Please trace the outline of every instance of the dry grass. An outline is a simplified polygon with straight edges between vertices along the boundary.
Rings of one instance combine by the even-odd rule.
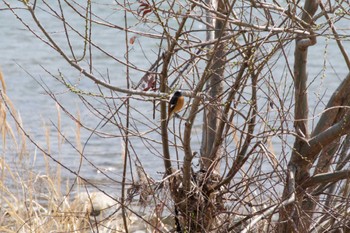
[[[0,159],[1,176],[0,185],[0,201],[1,205],[0,214],[0,232],[26,232],[71,231],[78,230],[86,225],[86,218],[80,217],[78,213],[67,217],[66,213],[70,213],[77,210],[76,206],[71,205],[66,201],[62,201],[63,194],[57,192],[57,184],[61,182],[58,180],[54,181],[47,175],[39,175],[30,170],[19,170],[20,164],[16,164],[15,166],[11,166],[6,158],[13,155],[19,156],[21,159],[25,154],[25,134],[20,130],[21,122],[12,103],[6,94],[6,87],[4,77],[0,70],[1,93],[0,110],[0,125],[2,144],[2,155]],[[9,119],[13,120],[14,126],[13,128]],[[21,163],[22,159],[18,160],[11,160]]]
[[[2,143],[2,155],[0,158],[0,170],[1,174],[0,183],[0,232],[89,232],[93,231],[106,232],[114,232],[117,230],[116,221],[116,217],[104,219],[90,216],[91,210],[92,197],[89,195],[83,200],[79,198],[73,199],[66,194],[61,192],[62,181],[58,171],[52,175],[48,174],[40,175],[32,168],[28,165],[23,165],[27,160],[23,159],[26,153],[26,138],[24,132],[21,130],[22,126],[20,118],[16,112],[15,108],[6,94],[6,87],[4,77],[0,70],[0,81],[1,85],[0,94],[0,127]],[[18,160],[7,158],[13,155],[18,156]],[[10,161],[16,161],[13,165]],[[48,165],[48,161],[44,160]],[[50,171],[46,169],[46,173]]]
[[[25,154],[26,146],[25,141],[26,143],[25,136],[19,128],[22,124],[21,120],[16,111],[11,101],[8,97],[6,93],[6,86],[4,77],[0,69],[0,84],[1,82],[0,91],[0,127],[2,143],[2,154],[4,155],[6,148],[6,140],[9,139],[14,144],[14,148],[16,149],[18,154],[21,155]],[[7,110],[10,110],[12,118],[14,118],[17,123],[15,125],[15,132],[12,128],[7,120]]]
[[[47,175],[38,175],[30,172],[28,177],[24,180],[19,173],[14,173],[2,158],[1,163],[3,173],[7,173],[0,184],[1,196],[1,205],[0,232],[89,232],[99,229],[99,232],[115,232],[117,219],[114,217],[103,220],[103,215],[96,217],[90,215],[91,211],[90,203],[94,200],[93,194],[85,199],[80,198],[74,199],[69,198],[61,193],[57,192],[58,189],[55,181]]]
[[[99,192],[95,193],[82,192],[72,198],[58,191],[57,185],[58,181],[47,175],[39,175],[32,172],[26,172],[27,175],[25,180],[20,172],[14,172],[5,161],[1,159],[2,170],[3,178],[0,183],[0,189],[1,193],[0,200],[1,204],[0,215],[0,232],[33,232],[37,233],[58,232],[125,232],[120,209],[118,203],[114,200]],[[156,232],[152,226],[158,225],[160,229],[169,229],[169,225],[159,224],[159,218],[153,215],[142,216],[128,210],[126,216],[129,232],[134,232],[139,230],[142,232]]]
[[[60,163],[53,169],[49,160],[44,153],[43,158],[46,167],[45,171],[36,171],[34,165],[37,156],[36,152],[27,152],[26,145],[27,136],[23,128],[19,115],[7,95],[4,77],[0,71],[1,88],[0,93],[0,125],[2,144],[2,155],[0,159],[0,232],[33,232],[37,233],[58,232],[125,232],[124,226],[118,201],[100,192],[89,193],[87,188],[75,195],[71,194],[72,188],[68,181],[62,180]],[[161,228],[166,227],[163,223],[159,226],[159,218],[154,215],[142,216],[128,209],[126,215],[129,232],[140,230],[144,232],[155,232],[151,225]],[[80,138],[80,130],[79,125],[76,129],[77,148],[81,151]],[[50,151],[50,134],[48,128],[45,128],[47,148]],[[60,110],[58,107],[58,121],[57,130],[60,131]],[[62,146],[62,139],[58,132],[58,147]],[[29,159],[28,154],[32,156],[34,160]]]

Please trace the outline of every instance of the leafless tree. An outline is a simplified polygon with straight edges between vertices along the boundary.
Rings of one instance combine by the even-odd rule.
[[[348,165],[350,139],[348,135],[350,127],[349,102],[350,73],[341,78],[341,82],[330,98],[326,97],[317,100],[317,108],[310,104],[310,87],[321,80],[316,75],[309,79],[310,46],[327,53],[328,49],[319,45],[317,41],[327,38],[327,42],[340,52],[338,59],[346,64],[345,69],[350,69],[350,61],[344,44],[348,38],[337,26],[348,28],[349,5],[347,1],[320,1],[314,0],[277,2],[212,0],[202,1],[157,1],[141,0],[137,2],[115,1],[112,5],[89,1],[23,1],[24,8],[14,8],[9,1],[2,0],[8,9],[40,40],[55,51],[71,66],[96,86],[94,90],[84,89],[62,74],[52,76],[70,91],[76,94],[102,124],[112,125],[122,138],[125,152],[120,204],[123,212],[125,231],[129,231],[125,214],[128,202],[126,181],[127,171],[133,168],[128,161],[138,161],[139,154],[134,149],[134,143],[144,143],[148,148],[150,154],[161,154],[164,165],[164,178],[158,183],[146,175],[147,167],[137,167],[142,183],[140,193],[144,202],[151,194],[153,203],[165,205],[175,220],[176,230],[180,232],[327,232],[349,232],[349,173]],[[124,52],[122,58],[115,55],[95,38],[96,30],[116,30],[115,34],[123,43],[112,43]],[[187,103],[178,117],[167,119],[168,99],[176,89],[181,89]],[[94,64],[99,53],[103,55],[108,63],[119,68],[118,74],[96,75]],[[44,13],[63,24],[60,33],[51,33],[48,25],[37,16]],[[333,76],[326,65],[328,58],[323,58],[322,63],[314,65],[315,73]],[[100,15],[99,7],[120,15],[124,22],[119,22]],[[157,46],[153,54],[143,53],[145,39]],[[148,104],[153,110],[152,116],[137,110],[140,103]],[[136,55],[149,63],[148,67],[134,64]],[[24,10],[31,15],[31,20],[23,20],[20,14]],[[80,19],[82,26],[75,26],[71,14]],[[105,132],[94,129],[93,134],[104,134]],[[169,192],[165,199],[161,198],[159,189],[162,194]],[[96,105],[102,103],[104,107],[103,111]],[[54,93],[47,90],[55,100]]]

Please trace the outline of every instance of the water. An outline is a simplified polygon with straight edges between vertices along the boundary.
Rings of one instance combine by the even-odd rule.
[[[0,62],[7,86],[7,93],[14,104],[20,115],[25,129],[36,144],[53,158],[49,158],[38,148],[28,142],[28,154],[24,159],[23,167],[18,167],[19,156],[7,149],[6,158],[21,174],[24,169],[31,169],[41,174],[46,173],[46,160],[50,164],[53,177],[58,166],[53,160],[61,161],[69,170],[61,169],[62,180],[69,180],[71,184],[76,172],[91,184],[96,185],[104,191],[119,190],[123,163],[123,142],[120,136],[124,133],[110,123],[102,127],[104,121],[95,117],[89,109],[76,95],[72,94],[46,71],[47,70],[54,75],[61,73],[73,84],[79,89],[99,93],[95,85],[71,67],[54,51],[29,32],[24,27],[9,10],[1,10],[0,15],[0,30],[3,36],[0,45]],[[124,59],[126,49],[122,45],[124,41],[124,32],[111,28],[94,26],[94,42],[108,53],[102,53],[94,49],[94,74],[101,79],[108,76],[112,84],[125,88],[126,71],[118,61]],[[159,134],[150,132],[144,135],[155,141],[152,148],[147,140],[135,142],[135,138],[131,137],[132,146],[129,150],[131,155],[139,155],[128,162],[132,163],[136,160],[140,160],[149,174],[156,178],[162,178],[163,164],[161,158],[161,140]],[[151,41],[138,36],[134,46],[130,46],[130,57],[132,64],[142,69],[148,69],[157,56],[158,46]],[[138,122],[131,122],[131,127],[134,132],[136,127],[140,133],[148,131],[150,126],[159,126],[159,114],[153,119],[153,105],[151,101],[146,103],[132,100],[132,115],[139,119],[149,119],[142,123]],[[49,15],[39,10],[38,18],[54,37],[59,45],[65,45],[65,37],[62,31],[62,24]],[[112,5],[109,12],[105,10],[101,1],[101,5],[99,10],[99,4],[94,5],[97,13],[104,21],[119,22],[123,27],[123,13],[115,10],[115,5]],[[64,112],[65,108],[76,118],[80,118],[85,127],[109,134],[100,136],[80,127],[80,139],[77,143],[78,125]],[[76,26],[84,33],[84,22],[67,7],[66,18]],[[96,105],[98,111],[107,112],[107,107],[101,99],[83,96]],[[20,17],[38,32],[38,29],[30,19],[29,14],[23,10],[18,10]],[[132,82],[137,83],[143,74],[131,69],[130,74]],[[63,105],[58,109],[56,102],[42,89],[43,82],[45,88],[54,93],[58,102]],[[84,48],[80,38],[76,41],[72,32],[72,45],[76,48]],[[133,29],[140,29],[134,18],[130,18],[128,22]],[[117,108],[122,103],[122,99],[116,99],[113,107]],[[83,149],[83,159],[77,151],[80,143]],[[148,61],[138,56],[141,52],[147,54]],[[12,3],[19,8],[23,6],[19,3]],[[60,133],[56,132],[59,124],[61,125]],[[137,178],[135,170],[132,175]],[[103,92],[110,97],[111,93]],[[135,45],[139,43],[143,49]],[[38,33],[40,37],[44,39],[43,35]],[[84,62],[86,69],[88,61]],[[75,55],[82,56],[82,52]],[[124,125],[126,120],[121,120]]]
[[[78,171],[81,176],[105,190],[118,189],[119,185],[116,181],[121,179],[121,174],[123,161],[122,154],[123,150],[121,134],[111,123],[101,128],[100,122],[76,95],[69,93],[66,88],[48,74],[43,67],[53,74],[58,75],[59,71],[78,88],[98,93],[96,86],[72,68],[54,51],[29,32],[24,27],[4,5],[0,2],[0,64],[6,80],[8,95],[13,102],[23,121],[24,127],[34,141],[49,153],[55,159],[60,161],[74,172]],[[316,116],[323,108],[332,92],[346,75],[348,71],[338,49],[334,43],[329,43],[326,37],[319,37],[318,45],[310,48],[309,71],[310,89],[310,114]],[[95,51],[94,60],[94,73],[97,77],[104,78],[109,76],[111,83],[125,88],[125,81],[126,71],[117,59],[125,61],[124,33],[116,29],[94,26],[94,39],[100,47],[106,50],[108,54]],[[138,159],[142,162],[147,172],[153,176],[160,178],[163,171],[162,153],[160,136],[156,133],[149,133],[145,136],[152,140],[137,141],[132,137],[133,147],[129,149],[132,155],[139,155]],[[148,69],[157,56],[159,41],[137,36],[135,45],[130,45],[130,58],[132,63],[141,69]],[[131,127],[143,132],[159,124],[159,112],[154,120],[152,116],[153,103],[140,101],[140,104],[135,100],[132,106],[136,106],[132,111],[133,117],[145,123],[133,121]],[[118,11],[113,1],[94,5],[96,14],[104,20],[115,22],[120,26],[124,27],[124,16],[122,11]],[[54,101],[42,88],[39,83],[44,83],[57,97],[60,104],[77,118],[79,116],[85,127],[108,133],[112,136],[98,136],[83,128],[80,128],[80,141],[76,143],[77,125],[62,109],[58,109]],[[55,37],[60,45],[65,45],[65,40],[61,23],[42,11],[38,11],[40,19],[43,23]],[[37,171],[45,172],[45,161],[39,149],[32,145],[28,145],[28,155],[27,159]],[[80,33],[84,33],[84,21],[73,12],[68,10],[66,16],[73,24],[81,29]],[[156,28],[150,29],[131,16],[128,22],[132,29],[155,33]],[[199,125],[195,125],[193,138],[193,147],[198,149],[201,136]],[[131,68],[131,79],[135,84],[143,74]],[[93,102],[102,101],[96,107],[101,111],[106,111],[106,106],[101,99],[85,97]],[[275,72],[282,74],[285,61],[279,58]],[[62,169],[62,178],[70,180],[76,176],[69,171]],[[20,10],[19,13],[26,22],[33,26],[28,13]],[[75,40],[73,35],[72,44],[75,48],[84,48],[80,40]],[[75,147],[83,146],[83,154],[86,158],[81,158]],[[289,62],[293,63],[293,46],[289,50]],[[58,119],[61,119],[61,135],[57,134]],[[7,156],[7,160],[15,163],[19,158]],[[53,171],[58,164],[49,159]],[[349,50],[349,42],[345,41],[344,46]],[[106,9],[103,4],[111,4],[112,7]],[[324,72],[322,68],[324,63],[328,69]],[[319,97],[325,98],[319,105]],[[115,101],[118,106],[122,100]],[[83,56],[81,51],[76,56]],[[20,3],[13,3],[20,7]],[[173,159],[177,158],[173,153]],[[133,36],[132,32],[129,37]]]

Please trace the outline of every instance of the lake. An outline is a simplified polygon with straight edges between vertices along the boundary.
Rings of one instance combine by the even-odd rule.
[[[1,2],[0,7],[0,65],[6,80],[8,94],[23,121],[23,126],[33,140],[57,160],[86,179],[107,191],[118,189],[123,163],[122,153],[123,149],[121,135],[113,124],[108,124],[102,127],[104,119],[98,120],[90,110],[90,106],[84,105],[82,100],[70,92],[49,74],[45,69],[57,76],[60,72],[78,88],[98,93],[96,86],[68,65],[56,52],[30,33]],[[319,37],[317,46],[310,48],[309,71],[310,89],[310,115],[317,115],[323,108],[332,92],[346,75],[348,70],[336,45],[325,37]],[[140,160],[148,173],[156,178],[162,177],[163,165],[161,158],[162,149],[159,135],[155,132],[149,132],[146,136],[154,141],[151,145],[149,140],[139,141],[132,140],[131,155],[138,154]],[[93,62],[94,74],[102,79],[109,77],[112,84],[126,86],[126,71],[121,64],[107,55],[97,52]],[[130,58],[134,65],[142,69],[148,69],[157,56],[159,41],[137,36],[136,44],[130,45]],[[100,46],[118,59],[123,60],[126,49],[123,43],[125,34],[119,30],[94,27],[94,40],[98,42]],[[141,132],[146,132],[150,126],[157,126],[159,122],[159,111],[153,120],[153,103],[134,100],[133,118],[140,120],[131,122],[131,127]],[[43,153],[32,144],[27,143],[27,155],[22,160],[26,161],[23,166],[15,169],[29,168],[43,175],[48,168],[55,174],[57,164],[48,158],[51,167],[47,168]],[[120,11],[114,1],[102,1],[94,9],[97,15],[104,19],[115,22],[120,26],[124,28],[124,12]],[[65,40],[61,24],[43,11],[38,11],[40,19],[52,34],[58,33],[58,43],[63,44]],[[110,136],[99,136],[81,127],[79,129],[69,115],[65,114],[62,108],[58,108],[55,102],[44,90],[39,83],[56,95],[57,99],[62,106],[75,116],[80,118],[86,127],[110,134]],[[153,33],[155,32],[134,18],[129,18],[128,23],[132,29]],[[15,152],[8,148],[5,154],[6,160],[15,166],[19,159]],[[195,149],[199,149],[200,135],[200,123],[194,128],[193,145]],[[67,17],[71,19],[75,26],[83,28],[84,22],[75,14],[68,11]],[[101,99],[88,98],[101,111],[106,111],[105,104]],[[131,69],[130,78],[135,84],[142,77],[142,73]],[[75,175],[62,168],[62,179],[72,181]],[[21,17],[32,26],[28,12],[17,10]],[[289,62],[293,64],[293,47],[289,47]],[[85,46],[79,41],[72,40],[72,44],[79,48]],[[274,71],[282,73],[283,58],[281,66],[277,65]],[[83,148],[84,159],[78,154],[79,147]],[[349,53],[350,45],[346,40],[345,47]],[[349,26],[344,26],[343,32],[349,32]],[[324,73],[322,68],[324,64],[328,68]],[[324,102],[317,105],[321,96]],[[60,124],[60,135],[56,130]],[[13,6],[22,6],[16,2]],[[105,91],[106,96],[111,94]]]

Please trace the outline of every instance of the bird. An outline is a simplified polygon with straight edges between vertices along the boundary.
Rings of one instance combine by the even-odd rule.
[[[181,110],[184,104],[184,98],[180,89],[173,94],[173,95],[170,100],[168,108],[168,116],[167,121],[168,123],[173,114],[175,114]]]

